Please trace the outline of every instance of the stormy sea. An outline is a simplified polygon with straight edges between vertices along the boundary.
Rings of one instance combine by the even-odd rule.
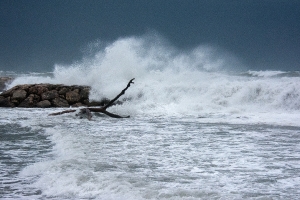
[[[130,199],[285,199],[300,199],[300,71],[245,70],[232,57],[205,46],[200,46],[196,48],[181,52],[161,44],[150,44],[139,38],[124,38],[107,45],[97,45],[97,51],[70,65],[55,65],[53,71],[37,73],[1,71],[0,76],[9,76],[15,79],[6,85],[7,89],[19,84],[46,83],[73,85],[87,85],[91,87],[90,99],[113,98],[124,88],[130,79],[135,78],[135,82],[122,97],[123,103],[109,108],[110,112],[131,117],[124,119],[115,119],[95,112],[91,121],[78,117],[73,113],[56,116],[48,116],[48,114],[64,110],[64,108],[0,108],[0,199],[103,199],[107,200]]]

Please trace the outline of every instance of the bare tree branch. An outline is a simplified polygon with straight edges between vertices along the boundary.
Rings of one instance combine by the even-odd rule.
[[[135,83],[133,81],[134,79],[134,78],[130,80],[127,85],[115,98],[108,102],[105,106],[98,108],[93,108],[91,107],[80,109],[80,114],[86,114],[89,121],[92,117],[91,112],[100,112],[105,114],[111,117],[116,118],[128,118],[131,116],[121,116],[111,113],[105,110],[108,108],[112,106],[115,101],[119,99],[122,95],[124,95],[126,91],[130,86],[130,85]],[[77,110],[65,110],[65,111],[49,114],[49,116],[61,115],[62,114],[74,112]]]
[[[53,113],[49,114],[49,116],[61,115],[62,114],[74,112],[77,110],[65,110],[65,111]]]
[[[106,109],[111,106],[112,106],[112,105],[120,96],[124,95],[126,90],[129,88],[131,83],[134,84],[133,80],[134,80],[134,78],[130,80],[129,83],[128,83],[126,88],[122,90],[120,94],[118,95],[106,105],[102,108]]]

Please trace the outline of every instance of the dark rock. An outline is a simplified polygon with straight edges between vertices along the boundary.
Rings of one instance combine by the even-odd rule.
[[[57,91],[56,90],[52,90],[47,92],[42,93],[41,97],[43,101],[44,100],[51,100],[57,98],[59,95]]]
[[[29,87],[32,85],[26,84],[22,85],[19,85],[17,86],[18,90],[25,90],[27,93],[29,89]]]
[[[84,104],[88,106],[89,104],[90,103],[88,99],[85,99],[81,102]]]
[[[65,95],[68,91],[69,93],[70,89],[66,87],[62,87],[58,92],[59,95]]]
[[[0,96],[0,107],[15,107],[15,104],[10,101],[10,97],[6,97],[6,98],[2,96]]]
[[[29,88],[29,93],[33,93],[39,95],[43,94],[44,93],[49,91],[49,90],[46,84],[40,84],[36,85],[33,85],[33,86]]]
[[[50,89],[49,85],[51,84],[34,84],[36,85],[31,85],[28,89],[28,93],[33,94],[41,95],[42,94],[49,91]]]
[[[65,85],[60,84],[56,84],[55,86],[54,84],[54,89],[58,91],[62,89],[64,86]]]
[[[55,107],[69,107],[70,106],[67,100],[66,100],[62,98],[58,97],[52,100],[52,105]]]
[[[90,88],[86,87],[87,88],[83,88],[80,92],[80,98],[83,99],[88,99],[89,98],[89,94]]]
[[[7,97],[11,96],[10,97],[13,95],[14,91],[15,91],[19,88],[16,86],[12,88],[1,93],[1,96]]]
[[[80,89],[78,88],[74,88],[73,91],[74,92],[79,94],[80,93]]]
[[[22,89],[17,89],[19,90],[14,91],[12,96],[12,100],[17,100],[19,102],[25,99],[27,95],[27,92],[26,91]]]
[[[51,107],[51,105],[50,101],[46,100],[45,100],[38,102],[36,105],[37,107],[42,108],[46,108]]]
[[[18,85],[0,94],[0,107],[44,107],[69,107],[70,105],[74,106],[104,106],[104,101],[89,103],[89,95],[90,87],[86,86],[76,86],[78,85],[69,86],[58,84],[25,84],[23,85]]]
[[[1,96],[5,97],[9,97],[13,95],[12,94],[14,90],[10,89],[11,90],[7,90],[1,93]]]
[[[79,94],[77,93],[80,91],[75,92],[77,91],[69,91],[71,92],[67,92],[66,95],[66,100],[71,104],[76,103],[76,102],[80,101],[81,98]]]
[[[30,94],[29,96],[18,105],[18,107],[36,107],[37,103],[39,102],[40,98],[38,95],[34,94]]]

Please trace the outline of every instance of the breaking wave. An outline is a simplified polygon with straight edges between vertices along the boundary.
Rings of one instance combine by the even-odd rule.
[[[70,65],[55,65],[53,73],[23,75],[16,78],[10,86],[26,83],[54,83],[84,85],[88,85],[92,87],[90,98],[96,100],[104,97],[111,98],[121,91],[131,78],[136,78],[135,84],[126,92],[126,99],[130,99],[126,104],[127,112],[153,114],[194,114],[199,115],[216,112],[233,113],[265,112],[270,113],[300,111],[300,79],[299,72],[269,71],[246,71],[242,64],[233,56],[226,52],[210,46],[199,46],[193,49],[185,50],[176,49],[160,38],[147,36],[148,37],[133,37],[121,38],[109,44],[105,45],[99,41],[89,46],[88,54],[85,58]],[[125,106],[118,106],[119,110],[125,109]]]

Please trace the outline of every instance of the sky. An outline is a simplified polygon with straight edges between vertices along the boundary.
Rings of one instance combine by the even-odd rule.
[[[236,57],[251,70],[300,70],[300,0],[125,0],[0,0],[0,71],[52,71],[54,64],[70,64],[82,58],[84,48],[89,44],[95,41],[113,42],[119,38],[134,36],[142,36],[151,32],[158,34],[174,47],[182,50],[194,48],[200,45],[210,45],[228,52]]]

